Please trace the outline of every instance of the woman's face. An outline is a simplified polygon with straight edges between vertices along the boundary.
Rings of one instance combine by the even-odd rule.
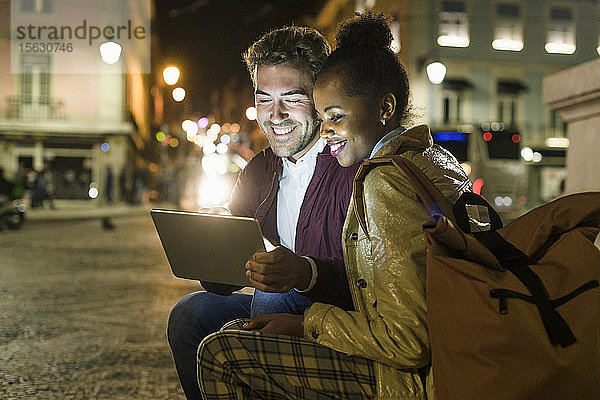
[[[331,153],[343,167],[347,167],[368,158],[377,141],[383,136],[381,127],[379,123],[379,104],[363,95],[349,96],[344,87],[349,83],[338,70],[333,70],[317,79],[314,89],[315,106],[322,120],[320,135],[329,144]]]

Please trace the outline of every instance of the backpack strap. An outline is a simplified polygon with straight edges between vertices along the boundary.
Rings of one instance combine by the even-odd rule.
[[[565,321],[552,305],[542,281],[529,266],[529,261],[526,255],[503,238],[496,230],[502,227],[501,219],[489,204],[477,194],[462,196],[453,208],[422,170],[409,160],[398,155],[390,156],[375,158],[364,161],[357,172],[354,182],[354,205],[360,225],[368,238],[365,214],[363,187],[364,178],[374,168],[385,165],[393,165],[410,181],[419,199],[423,202],[427,217],[435,221],[442,215],[449,219],[459,226],[464,227],[466,232],[470,233],[492,253],[499,261],[501,265],[515,275],[531,293],[545,328],[552,344],[565,347],[576,342],[574,335]],[[469,203],[487,207],[490,212],[490,230],[474,232],[468,226],[468,218],[466,207]]]
[[[512,272],[527,289],[531,293],[534,303],[538,310],[547,333],[552,344],[565,347],[576,342],[574,335],[566,322],[553,306],[546,290],[538,275],[529,267],[529,261],[527,255],[518,249],[505,239],[495,230],[474,232],[473,236],[493,253],[503,267]]]
[[[464,233],[472,233],[482,231],[494,230],[502,228],[503,224],[499,214],[493,208],[481,195],[471,192],[463,192],[453,206],[453,215],[455,216],[457,225]]]
[[[435,222],[441,214],[454,222],[455,220],[451,205],[439,190],[424,173],[424,172],[411,161],[404,157],[397,155],[381,157],[366,160],[362,163],[356,174],[353,185],[354,193],[354,207],[356,211],[359,222],[363,230],[368,237],[365,214],[363,182],[367,174],[376,167],[386,165],[392,165],[398,169],[402,174],[406,176],[416,192],[418,199],[423,202],[427,217]]]

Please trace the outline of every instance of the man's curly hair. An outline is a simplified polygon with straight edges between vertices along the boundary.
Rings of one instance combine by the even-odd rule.
[[[315,29],[308,27],[289,26],[273,30],[265,34],[248,48],[242,55],[244,61],[245,61],[254,85],[256,85],[255,74],[257,65],[277,65],[285,63],[291,63],[305,69],[314,84],[319,71],[330,53],[331,49],[325,38]]]

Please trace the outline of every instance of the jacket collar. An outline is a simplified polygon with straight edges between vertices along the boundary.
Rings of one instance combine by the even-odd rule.
[[[389,140],[372,156],[375,157],[380,157],[388,155],[399,154],[409,150],[422,150],[432,146],[433,144],[433,139],[427,125],[418,125],[408,129]]]

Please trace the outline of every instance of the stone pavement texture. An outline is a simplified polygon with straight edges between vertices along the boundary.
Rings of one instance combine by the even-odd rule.
[[[145,215],[152,208],[175,208],[170,204],[162,204],[158,205],[154,204],[141,204],[133,205],[126,203],[118,203],[110,204],[97,202],[77,200],[55,200],[56,206],[54,210],[47,207],[41,208],[31,208],[27,207],[25,215],[28,222],[49,221],[61,221],[79,219],[91,219],[109,217],[115,217],[141,215]]]
[[[100,221],[93,219],[50,221],[41,218],[27,221],[21,230],[14,232],[0,232],[0,399],[183,399],[171,358],[165,334],[166,322],[169,310],[180,297],[199,288],[197,283],[176,278],[172,275],[148,213],[141,212],[136,216],[114,218],[115,230],[102,230]]]

